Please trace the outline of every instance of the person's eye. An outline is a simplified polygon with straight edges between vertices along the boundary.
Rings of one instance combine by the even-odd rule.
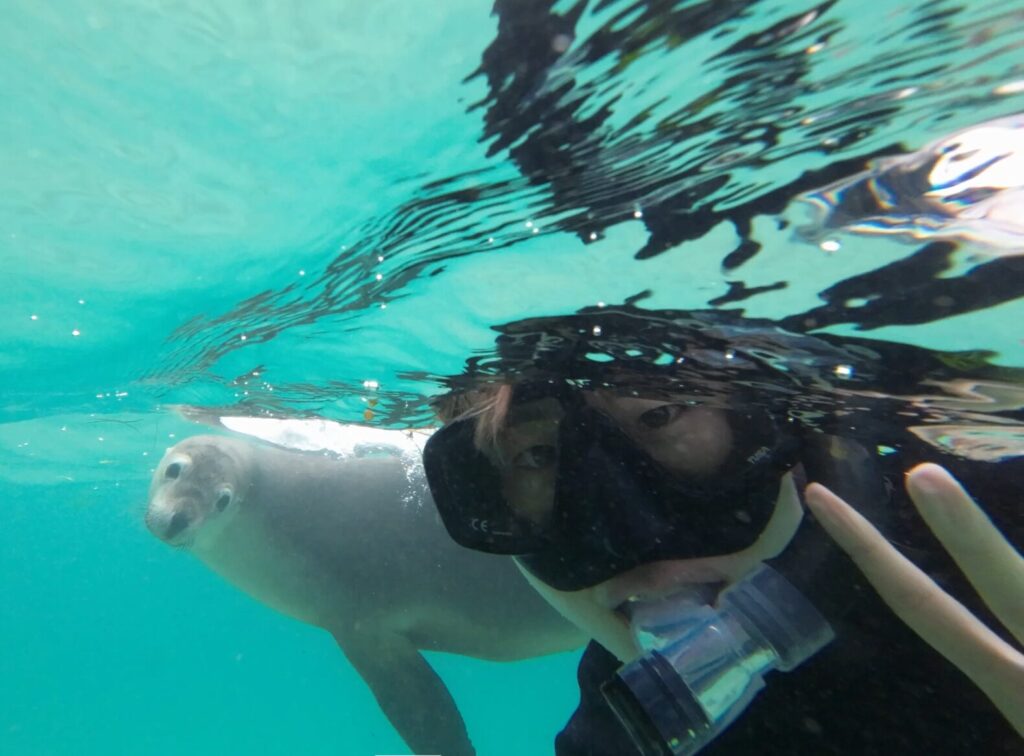
[[[554,464],[556,460],[557,452],[554,446],[541,444],[529,447],[521,452],[513,458],[513,463],[516,468],[525,469],[541,469]]]
[[[685,412],[685,408],[676,404],[665,404],[647,411],[639,416],[638,421],[641,425],[648,429],[656,429],[664,427],[677,419]]]

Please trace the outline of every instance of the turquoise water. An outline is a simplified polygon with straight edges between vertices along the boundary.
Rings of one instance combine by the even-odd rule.
[[[46,443],[48,422],[11,423],[4,427],[4,478],[0,485],[6,524],[0,537],[0,601],[2,605],[3,754],[404,753],[408,752],[327,633],[280,616],[229,586],[188,555],[171,550],[152,537],[142,523],[150,463],[146,457],[197,428],[156,411],[148,416],[64,417],[52,443]],[[428,654],[454,696],[480,753],[543,753],[574,707],[576,652],[507,664]],[[90,442],[105,446],[105,454],[96,455]],[[76,434],[73,423],[89,430]]]
[[[783,35],[779,25],[810,9],[788,3],[737,3],[725,17],[675,28],[672,13],[700,5],[669,2],[660,17],[631,2],[580,3],[581,15],[544,81],[527,87],[507,121],[487,115],[495,97],[486,75],[473,76],[500,29],[488,3],[456,0],[428,6],[406,2],[228,3],[66,0],[60,3],[10,4],[0,34],[0,166],[0,255],[6,279],[0,315],[0,748],[3,754],[405,753],[404,746],[326,633],[283,618],[226,585],[196,561],[154,540],[142,522],[149,476],[166,447],[201,429],[178,414],[180,404],[257,415],[312,415],[394,429],[430,423],[426,399],[443,391],[439,377],[460,374],[467,357],[493,348],[495,324],[636,298],[644,308],[706,308],[736,286],[761,292],[735,303],[749,316],[780,320],[816,309],[830,287],[908,259],[920,249],[920,240],[827,229],[824,244],[794,235],[807,210],[791,202],[748,212],[749,233],[728,214],[813,170],[884,155],[910,151],[969,126],[1022,111],[1021,3],[878,3],[869,15],[853,0],[836,2]],[[437,655],[430,658],[453,691],[480,754],[544,753],[576,704],[575,653],[504,665]],[[894,295],[891,286],[841,299],[826,331],[950,351],[988,350],[994,366],[1024,366],[1022,292],[923,318],[857,315],[858,306]],[[541,114],[563,108],[578,121],[609,111],[590,135],[561,145],[572,165],[542,176],[517,149],[558,129]],[[651,250],[654,209],[689,191],[692,215],[720,213],[706,228]],[[964,281],[985,265],[1013,265],[1014,250],[963,237],[939,278]],[[748,236],[760,251],[737,268],[722,262]],[[552,3],[552,13],[567,14],[573,3]],[[749,51],[728,52],[753,35]]]

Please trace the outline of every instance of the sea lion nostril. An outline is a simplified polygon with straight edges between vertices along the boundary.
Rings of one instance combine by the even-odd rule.
[[[173,538],[187,527],[189,523],[189,517],[185,514],[181,512],[176,512],[171,518],[167,529],[164,534],[164,538],[169,540]]]

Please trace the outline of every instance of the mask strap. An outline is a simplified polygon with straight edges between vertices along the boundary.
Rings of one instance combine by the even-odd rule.
[[[843,619],[868,587],[861,573],[806,509],[803,492],[808,482],[819,482],[827,486],[885,531],[891,512],[889,505],[890,495],[885,486],[881,469],[865,448],[855,442],[834,436],[815,434],[805,438],[803,460],[794,473],[801,503],[805,508],[803,520],[789,545],[781,555],[767,562],[808,598],[822,614],[832,622]]]

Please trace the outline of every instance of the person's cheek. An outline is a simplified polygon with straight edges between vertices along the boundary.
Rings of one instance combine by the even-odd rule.
[[[695,472],[699,474],[707,474],[716,470],[727,458],[733,446],[733,440],[732,431],[725,418],[720,413],[709,413],[705,414],[695,426],[691,446],[698,451],[694,458]]]
[[[506,481],[506,492],[510,504],[518,515],[527,518],[536,523],[542,523],[552,510],[554,502],[554,471],[521,471],[509,477]]]
[[[657,461],[673,472],[685,475],[706,475],[715,471],[727,458],[733,446],[732,431],[723,414],[714,410],[695,409],[688,412],[674,424],[660,432],[658,441],[649,451]]]

